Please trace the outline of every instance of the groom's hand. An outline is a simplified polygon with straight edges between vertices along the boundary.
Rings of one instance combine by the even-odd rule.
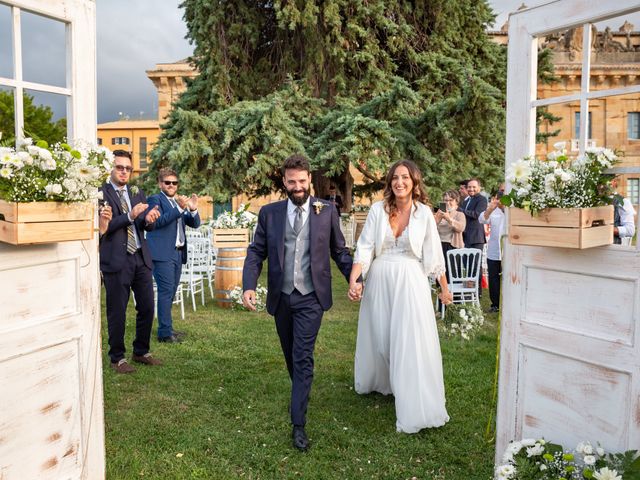
[[[256,311],[256,294],[255,290],[245,290],[243,293],[243,305],[248,309],[252,311]]]
[[[356,283],[349,286],[348,294],[348,298],[352,301],[358,301],[361,299],[362,295],[363,286],[361,282],[356,282]]]

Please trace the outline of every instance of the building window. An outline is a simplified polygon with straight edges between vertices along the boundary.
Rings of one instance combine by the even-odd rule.
[[[580,137],[580,113],[578,110],[575,114],[574,137],[574,138],[579,139]],[[587,139],[592,139],[592,112],[588,112],[588,132]]]
[[[640,178],[628,178],[626,188],[627,195],[632,204],[636,205],[640,204]]]
[[[98,136],[97,141],[98,145],[102,145],[102,138],[99,138]]]
[[[628,112],[628,139],[640,139],[640,112]]]
[[[141,137],[139,140],[139,151],[140,167],[141,169],[146,168],[147,168],[147,141],[146,137]]]
[[[129,145],[130,143],[130,139],[127,137],[114,137],[112,140],[112,145]]]

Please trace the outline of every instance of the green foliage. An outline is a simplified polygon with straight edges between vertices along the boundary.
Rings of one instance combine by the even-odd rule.
[[[34,104],[34,97],[25,93],[23,96],[23,100],[25,135],[32,138],[45,140],[50,144],[61,142],[66,138],[67,132],[66,118],[53,121],[53,110],[49,106],[43,105],[39,106]],[[14,98],[12,92],[0,90],[0,132],[2,132],[2,138],[3,144],[10,145],[15,144]]]
[[[419,163],[433,197],[464,177],[479,176],[492,186],[500,181],[504,152],[504,96],[506,76],[506,49],[493,43],[485,31],[495,18],[485,0],[433,0],[425,3],[402,0],[278,0],[274,2],[209,2],[205,0],[186,0],[182,3],[190,41],[195,45],[193,61],[200,73],[177,103],[152,154],[153,169],[168,164],[178,169],[186,187],[222,199],[243,191],[255,196],[281,188],[278,169],[283,159],[295,152],[307,153],[320,176],[313,178],[320,195],[328,176],[350,192],[353,181],[348,167],[359,169],[366,179],[361,191],[379,190],[384,173],[396,159],[409,158]]]

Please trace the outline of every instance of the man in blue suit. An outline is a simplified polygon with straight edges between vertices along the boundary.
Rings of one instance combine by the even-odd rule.
[[[198,197],[194,194],[189,198],[177,194],[179,182],[176,172],[165,168],[159,171],[158,180],[161,193],[150,196],[148,200],[150,207],[157,207],[160,212],[160,217],[156,220],[155,229],[147,234],[147,239],[153,261],[153,273],[157,286],[158,342],[179,343],[181,334],[173,330],[171,306],[180,281],[182,267],[187,261],[187,241],[185,231],[185,225],[195,228],[200,227],[200,219],[197,209]]]
[[[264,260],[268,259],[268,282],[267,311],[273,315],[292,385],[290,411],[293,428],[292,437],[294,447],[304,452],[310,445],[305,431],[306,413],[313,376],[314,361],[313,352],[323,313],[332,306],[330,257],[348,281],[352,265],[352,259],[340,229],[339,214],[331,203],[310,196],[311,178],[308,159],[301,155],[293,155],[284,162],[283,173],[288,199],[263,206],[259,213],[258,222],[253,242],[249,247],[243,270],[243,302],[248,309],[255,310],[255,291]]]
[[[128,184],[132,170],[131,154],[123,149],[114,152],[114,166],[109,180],[101,188],[103,195],[104,207],[109,206],[112,216],[107,226],[101,224],[100,255],[100,265],[106,292],[106,308],[108,331],[109,354],[112,368],[118,373],[134,373],[135,369],[125,358],[125,345],[124,340],[126,317],[126,310],[131,290],[136,300],[136,335],[133,344],[133,362],[149,365],[158,365],[162,363],[149,353],[154,308],[152,278],[151,274],[152,260],[143,232],[152,230],[159,215],[158,210],[148,206],[144,193],[135,187],[129,188]]]

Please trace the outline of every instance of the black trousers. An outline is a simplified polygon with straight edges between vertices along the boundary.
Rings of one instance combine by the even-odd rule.
[[[489,293],[492,307],[499,308],[500,304],[501,274],[501,261],[495,260],[487,259],[488,273]]]
[[[123,269],[118,272],[103,272],[103,277],[106,293],[106,305],[108,329],[109,355],[112,363],[116,363],[124,357],[126,350],[124,341],[126,318],[126,310],[131,290],[134,294],[136,302],[136,334],[133,344],[133,353],[137,355],[144,355],[150,351],[150,338],[154,314],[154,296],[151,270],[144,263],[140,250],[132,255],[127,254],[127,260]]]
[[[314,292],[304,295],[295,290],[289,295],[282,293],[275,315],[275,322],[286,364],[292,384],[291,397],[291,421],[293,425],[304,426],[306,422],[306,414],[313,377],[314,367],[314,348],[322,317],[324,312],[318,301]]]

